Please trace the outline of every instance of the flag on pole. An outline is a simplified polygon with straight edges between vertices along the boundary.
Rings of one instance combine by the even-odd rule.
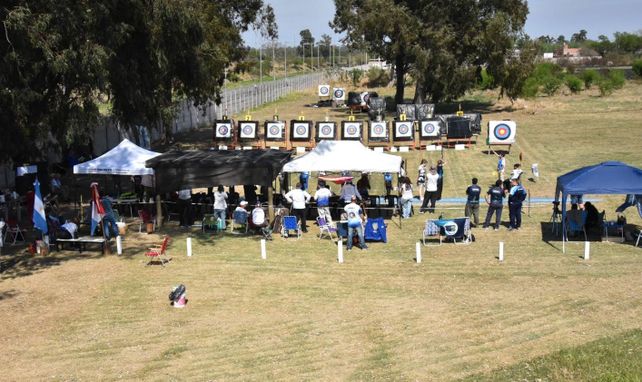
[[[90,184],[91,194],[91,202],[92,206],[91,219],[91,236],[93,236],[96,228],[100,223],[105,213],[98,191],[98,184],[94,182]]]
[[[48,230],[45,212],[44,205],[42,200],[40,188],[40,184],[37,177],[34,184],[35,192],[33,213],[32,220],[35,228],[41,231],[43,235],[47,235]]]

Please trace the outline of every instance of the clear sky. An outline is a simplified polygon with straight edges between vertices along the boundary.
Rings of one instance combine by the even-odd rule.
[[[601,33],[612,39],[613,32],[636,32],[642,29],[642,0],[529,0],[530,13],[524,30],[533,38],[545,34],[556,37],[562,33],[567,39],[581,29],[587,30],[589,38],[596,39]],[[327,33],[333,37],[333,42],[337,42],[340,36],[334,34],[328,23],[334,16],[334,0],[263,0],[267,3],[271,4],[275,10],[279,33],[279,41],[291,45],[300,40],[299,32],[304,29],[310,29],[314,37],[318,40],[322,33]],[[244,34],[245,42],[251,46],[257,46],[260,41],[260,37],[258,33],[250,31]]]

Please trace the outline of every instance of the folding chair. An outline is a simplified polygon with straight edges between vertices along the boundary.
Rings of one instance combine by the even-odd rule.
[[[138,220],[139,226],[139,234],[140,232],[141,234],[143,225],[144,225],[148,222],[152,223],[153,227],[153,231],[156,231],[156,220],[153,216],[149,216],[143,209],[139,209],[138,212],[139,222]]]
[[[24,231],[20,228],[18,222],[10,220],[7,221],[6,230],[4,238],[4,243],[9,243],[14,246],[18,240],[25,242]]]
[[[435,245],[433,246],[438,246],[442,244],[442,240],[441,231],[440,227],[436,224],[434,219],[430,219],[425,222],[425,225],[422,236],[422,239],[424,246]],[[439,240],[438,244],[428,244],[427,239],[437,236]]]
[[[211,229],[215,231],[218,231],[218,218],[216,215],[212,214],[205,214],[202,219],[201,228],[202,232],[205,232],[206,229]]]
[[[235,226],[239,226],[244,229],[244,233],[246,233],[247,235],[248,229],[248,215],[249,215],[247,211],[243,211],[235,210],[232,217],[231,232],[234,232]]]
[[[288,237],[289,230],[294,230],[297,235],[297,239],[301,238],[302,233],[300,221],[299,222],[295,216],[284,216],[282,220],[282,229],[281,233],[282,237]]]
[[[148,250],[144,255],[150,258],[150,259],[146,265],[150,265],[155,259],[158,259],[163,267],[165,266],[164,262],[168,262],[171,260],[166,256],[166,251],[170,240],[170,236],[165,236],[161,245],[157,245],[148,249]]]
[[[568,220],[567,223],[567,231],[566,240],[568,241],[570,234],[580,233],[580,232],[584,234],[585,241],[588,241],[585,226],[587,215],[584,211],[581,216],[581,220],[579,223],[574,220]]]
[[[319,229],[319,239],[321,239],[324,235],[328,235],[331,240],[334,240],[333,235],[333,234],[337,235],[337,231],[336,227],[335,227],[326,221],[325,217],[317,217],[317,222]]]

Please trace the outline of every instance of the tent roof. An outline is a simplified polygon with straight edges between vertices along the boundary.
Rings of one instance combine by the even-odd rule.
[[[560,193],[564,195],[587,194],[642,194],[642,169],[631,166],[621,162],[613,161],[609,161],[586,167],[580,168],[558,177],[557,182],[557,198]]]
[[[212,150],[188,151],[174,150],[147,161],[146,165],[154,169],[156,176],[156,183],[158,192],[169,192],[179,190],[185,187],[193,188],[202,187],[242,185],[256,185],[269,186],[276,177],[285,163],[289,160],[291,153],[275,150],[237,150],[233,151],[223,150]]]
[[[379,153],[372,151],[357,141],[339,141],[325,140],[319,142],[317,146],[311,151],[297,158],[286,164],[283,168],[283,172],[324,171],[352,171],[375,172],[388,172],[395,173],[399,172],[401,166],[402,158],[394,155]]]
[[[144,165],[146,161],[161,154],[147,150],[138,146],[125,138],[120,144],[104,154],[92,160],[78,164],[73,166],[73,174],[94,174],[117,175],[153,175],[154,171]]]

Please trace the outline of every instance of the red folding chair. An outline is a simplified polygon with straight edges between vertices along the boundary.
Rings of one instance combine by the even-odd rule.
[[[166,266],[163,264],[170,261],[166,254],[166,251],[170,240],[170,236],[165,236],[161,245],[159,245],[149,248],[145,255],[150,258],[149,262],[145,265],[149,265],[157,259],[160,261],[162,266]]]

